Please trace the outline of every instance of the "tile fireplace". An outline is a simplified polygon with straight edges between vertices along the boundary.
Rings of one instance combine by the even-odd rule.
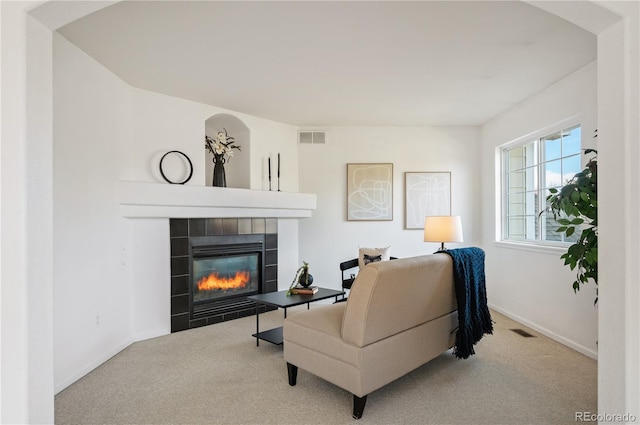
[[[171,333],[255,314],[255,304],[245,298],[250,295],[277,291],[277,219],[265,218],[197,218],[175,219],[171,218],[170,223],[171,263]]]

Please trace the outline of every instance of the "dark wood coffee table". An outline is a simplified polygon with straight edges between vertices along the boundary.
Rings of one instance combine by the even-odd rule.
[[[337,302],[339,296],[344,296],[346,291],[323,288],[319,288],[317,293],[310,295],[301,295],[297,294],[288,296],[286,295],[287,291],[282,291],[249,296],[246,298],[256,302],[256,333],[252,335],[256,340],[256,345],[259,346],[260,339],[279,345],[283,343],[282,327],[260,332],[259,327],[259,305],[263,305],[272,306],[284,309],[284,318],[287,318],[287,308],[305,304],[309,307],[309,303],[334,297]]]

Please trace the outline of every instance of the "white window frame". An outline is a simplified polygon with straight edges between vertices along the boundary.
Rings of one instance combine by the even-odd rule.
[[[541,145],[544,138],[559,132],[577,127],[581,127],[580,154],[580,171],[584,168],[583,152],[584,152],[583,134],[584,127],[581,122],[581,117],[575,116],[528,134],[498,147],[497,152],[499,163],[499,206],[497,213],[496,222],[500,224],[496,237],[497,241],[501,244],[546,248],[563,248],[574,242],[570,241],[554,241],[541,239],[546,233],[544,219],[538,226],[536,239],[527,239],[509,238],[508,232],[507,175],[507,151],[534,142],[536,172],[534,188],[540,190],[536,205],[538,215],[546,206],[546,196],[539,186],[544,180],[541,164],[549,161],[542,161],[543,149]],[[575,154],[562,156],[558,159],[569,158]]]

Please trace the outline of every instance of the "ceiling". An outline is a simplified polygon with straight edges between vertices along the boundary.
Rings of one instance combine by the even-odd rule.
[[[596,36],[556,16],[519,1],[372,1],[192,1],[122,1],[59,28],[61,34],[132,86],[306,128],[322,128],[334,126],[395,126],[480,125],[596,59]]]

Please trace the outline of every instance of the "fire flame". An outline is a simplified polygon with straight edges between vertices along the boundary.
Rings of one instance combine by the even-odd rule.
[[[240,271],[235,273],[235,275],[231,277],[220,277],[218,273],[212,273],[208,276],[204,277],[197,282],[197,287],[199,291],[203,291],[221,289],[223,290],[227,289],[244,288],[250,280],[250,273],[246,271]]]

